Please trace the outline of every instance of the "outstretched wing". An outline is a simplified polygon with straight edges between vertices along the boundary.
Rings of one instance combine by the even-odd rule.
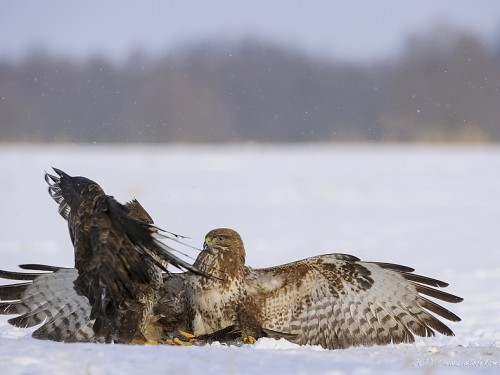
[[[0,286],[0,314],[7,315],[18,315],[8,320],[11,325],[24,328],[42,325],[33,332],[33,337],[40,339],[47,339],[55,341],[76,342],[91,342],[95,341],[94,333],[92,327],[93,323],[90,319],[91,306],[86,298],[77,294],[73,287],[73,283],[78,275],[76,269],[72,269],[38,265],[21,265],[22,268],[39,271],[51,271],[49,272],[13,272],[0,270],[0,278],[21,281],[20,283]]]
[[[411,268],[394,264],[362,262],[357,257],[341,254],[327,254],[272,268],[252,270],[249,279],[261,307],[261,320],[264,328],[297,335],[293,341],[299,344],[321,345],[331,349],[362,345],[380,345],[394,343],[414,342],[414,336],[433,336],[435,330],[444,335],[453,335],[453,332],[432,313],[451,321],[460,321],[460,318],[448,310],[427,298],[432,297],[442,301],[454,303],[461,302],[462,298],[440,291],[433,287],[444,287],[448,285],[441,281],[414,274]]]

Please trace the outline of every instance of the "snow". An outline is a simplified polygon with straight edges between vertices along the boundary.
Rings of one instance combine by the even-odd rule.
[[[498,227],[500,208],[500,147],[335,145],[267,146],[249,144],[216,146],[73,146],[4,145],[0,148],[1,206],[0,268],[14,270],[20,263],[39,263],[72,266],[72,252],[66,226],[47,192],[42,173],[54,166],[74,175],[83,175],[98,181],[108,193],[123,201],[136,197],[146,207],[160,227],[192,237],[187,242],[199,248],[206,233],[216,227],[226,226],[238,230],[245,241],[248,264],[255,267],[270,266],[328,252],[350,253],[364,260],[393,262],[417,268],[415,272],[449,282],[448,291],[466,298],[462,304],[446,306],[462,318],[462,322],[449,324],[457,336],[419,339],[413,344],[355,348],[335,351],[314,347],[301,347],[282,340],[260,339],[254,346],[228,347],[217,343],[201,347],[137,346],[85,344],[65,344],[33,340],[30,331],[9,326],[6,317],[0,317],[0,359],[3,374],[127,374],[158,373],[181,374],[258,373],[287,374],[375,374],[382,373],[497,374],[500,364],[500,238]],[[190,256],[195,257],[196,251],[188,249]]]

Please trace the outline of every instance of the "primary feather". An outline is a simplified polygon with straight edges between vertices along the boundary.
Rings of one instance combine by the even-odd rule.
[[[13,314],[19,316],[9,319],[9,323],[15,326],[25,328],[43,324],[32,333],[35,338],[69,342],[73,341],[84,342],[92,342],[97,340],[92,330],[93,322],[90,318],[91,307],[86,297],[77,294],[72,285],[78,276],[77,270],[59,267],[35,265],[26,265],[21,268],[35,270],[45,270],[51,272],[37,272],[33,273],[11,272],[0,270],[0,278],[23,281],[20,283],[0,286],[0,314]]]

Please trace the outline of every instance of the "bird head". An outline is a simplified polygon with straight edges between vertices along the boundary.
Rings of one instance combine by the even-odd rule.
[[[239,234],[234,230],[227,228],[218,228],[213,230],[212,230],[205,236],[205,240],[203,246],[203,250],[212,254],[226,258],[232,258],[239,259],[244,265],[245,259],[245,252],[243,242]]]

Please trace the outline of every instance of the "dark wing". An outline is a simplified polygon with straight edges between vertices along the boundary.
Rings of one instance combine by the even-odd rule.
[[[110,218],[119,230],[127,235],[131,242],[139,249],[141,253],[148,254],[153,260],[158,258],[182,270],[186,270],[194,274],[207,277],[211,277],[210,275],[202,271],[183,260],[173,254],[176,250],[157,239],[158,227],[144,221],[139,220],[129,214],[128,208],[118,202],[112,197],[108,196],[106,199]],[[178,242],[177,238],[173,238],[166,235],[161,235],[161,237],[168,238]]]
[[[123,205],[110,196],[107,196],[97,183],[84,177],[72,177],[55,167],[54,169],[58,176],[54,176],[46,173],[45,179],[49,186],[49,194],[59,205],[59,212],[69,223],[71,237],[75,248],[76,268],[80,270],[88,264],[93,255],[91,248],[88,244],[90,228],[90,219],[95,211],[98,198],[107,202],[100,203],[102,212],[106,212],[113,226],[127,236],[141,254],[146,254],[154,258],[155,264],[160,259],[180,269],[184,269],[192,273],[209,277],[209,275],[199,270],[173,254],[176,250],[162,242],[157,238],[162,237],[178,242],[178,235],[172,234],[172,236],[158,234],[158,227],[154,226],[150,216],[136,199]],[[162,268],[166,265],[156,264]],[[171,232],[161,231],[167,234]]]
[[[109,197],[104,195],[96,199],[93,212],[91,217],[90,244],[93,254],[90,264],[85,271],[79,271],[79,277],[77,283],[80,289],[87,288],[87,295],[92,306],[91,318],[96,318],[95,330],[99,335],[104,332],[113,332],[122,329],[126,332],[133,331],[139,324],[140,315],[144,304],[139,302],[140,296],[152,281],[154,271],[149,263],[145,261],[127,236],[115,225],[110,213],[110,208],[108,204]],[[137,319],[133,319],[126,313],[133,310]]]
[[[167,263],[200,275],[209,276],[172,254],[173,249],[154,238],[158,228],[153,225],[151,217],[136,200],[123,205],[110,196],[106,195],[98,184],[84,177],[73,177],[54,167],[58,177],[46,174],[50,194],[59,205],[62,216],[68,219],[69,228],[75,252],[75,266],[79,274],[75,282],[75,290],[80,294],[87,297],[92,307],[90,318],[95,319],[94,328],[96,335],[106,341],[127,342],[137,339],[141,340],[149,321],[161,282],[161,269],[166,270]]]
[[[77,294],[73,287],[73,282],[78,277],[77,270],[50,266],[34,265],[25,265],[21,268],[48,272],[12,272],[0,270],[0,278],[23,281],[19,283],[0,286],[0,315],[18,315],[8,320],[11,325],[24,328],[42,325],[33,332],[33,337],[40,339],[47,339],[55,341],[78,342],[95,342],[92,326],[93,322],[89,319],[91,307],[87,299]]]
[[[75,255],[75,266],[78,271],[78,275],[74,282],[75,290],[79,295],[87,297],[91,307],[90,319],[96,319],[93,326],[96,336],[106,341],[128,342],[135,338],[140,338],[144,320],[149,316],[155,294],[161,280],[160,269],[155,267],[134,244],[115,221],[120,218],[121,212],[125,215],[136,214],[141,219],[136,222],[153,221],[138,202],[130,202],[128,207],[118,204],[123,209],[119,214],[115,214],[114,205],[108,205],[108,201],[114,199],[106,195],[98,184],[84,177],[73,177],[58,169],[53,168],[58,177],[46,174],[46,180],[49,184],[49,193],[59,205],[59,211],[63,217],[67,218]]]
[[[394,343],[414,342],[414,336],[434,336],[434,330],[445,335],[453,335],[452,331],[430,312],[450,321],[460,321],[458,316],[427,298],[429,296],[439,300],[454,303],[461,302],[462,298],[446,293],[434,288],[448,286],[443,282],[414,274],[413,269],[393,264],[362,262],[357,258],[341,254],[330,254],[310,258],[281,266],[270,268],[253,270],[249,276],[249,284],[253,289],[261,306],[261,320],[264,328],[296,335],[293,341],[299,344],[321,345],[326,348],[344,348],[360,345],[380,345]]]
[[[91,220],[94,210],[94,203],[97,197],[105,196],[104,191],[98,184],[91,180],[80,176],[73,177],[62,171],[56,168],[53,168],[57,175],[55,176],[45,173],[45,179],[49,186],[48,191],[51,196],[59,206],[58,210],[62,217],[68,221],[68,227],[72,243],[74,247],[75,263],[75,268],[84,273],[92,263],[93,253],[90,243]]]

